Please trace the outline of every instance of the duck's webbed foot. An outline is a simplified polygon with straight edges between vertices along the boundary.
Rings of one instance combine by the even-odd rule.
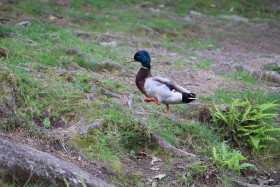
[[[149,102],[153,101],[154,102],[159,105],[161,105],[160,101],[159,103],[155,98],[147,98],[145,99],[144,100],[144,101]]]

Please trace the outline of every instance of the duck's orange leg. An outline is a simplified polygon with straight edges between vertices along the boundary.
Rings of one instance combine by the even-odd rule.
[[[155,98],[147,98],[145,99],[144,100],[144,101],[149,102],[153,101],[154,102],[159,105],[161,105],[160,101],[159,103]]]
[[[169,105],[167,103],[166,108],[166,114],[169,114]]]

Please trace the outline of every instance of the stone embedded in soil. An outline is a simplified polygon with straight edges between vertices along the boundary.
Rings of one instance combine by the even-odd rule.
[[[25,185],[26,181],[33,182],[43,182],[50,184],[55,184],[55,186],[65,186],[64,178],[68,182],[70,186],[83,186],[84,182],[88,186],[100,186],[107,187],[112,186],[98,178],[94,176],[96,173],[91,174],[87,172],[72,164],[57,158],[47,153],[42,152],[30,147],[25,146],[13,143],[0,138],[0,167],[5,169],[5,174],[16,178],[18,183],[19,182]],[[82,177],[83,182],[81,180]]]
[[[116,41],[112,41],[110,42],[101,42],[100,44],[101,46],[105,46],[116,47],[117,46],[117,42]]]
[[[97,128],[99,128],[103,125],[102,124],[98,122],[94,122],[96,123],[90,124],[88,125],[80,128],[80,135],[83,136],[89,135],[89,130]]]
[[[14,37],[21,36],[21,34],[17,34],[12,32],[7,32],[3,31],[0,33],[0,37],[5,37],[10,38]]]
[[[234,70],[230,64],[226,63],[221,63],[217,64],[211,64],[211,66],[210,66],[213,71],[217,73],[222,73],[229,74],[234,73]]]
[[[165,176],[166,178],[166,174],[160,174],[154,177],[153,178],[153,179],[157,179],[160,180],[164,178]]]
[[[8,58],[8,53],[6,49],[2,48],[0,48],[0,56],[5,56],[3,57]]]
[[[31,22],[29,21],[22,21],[24,22],[17,23],[16,26],[30,26],[31,24]]]
[[[157,162],[161,162],[162,160],[160,158],[153,156],[151,161],[150,165],[153,165]]]

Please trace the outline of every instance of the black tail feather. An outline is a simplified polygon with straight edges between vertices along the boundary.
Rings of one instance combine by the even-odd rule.
[[[188,103],[193,101],[197,99],[195,98],[196,96],[196,94],[192,93],[182,93],[182,102]]]

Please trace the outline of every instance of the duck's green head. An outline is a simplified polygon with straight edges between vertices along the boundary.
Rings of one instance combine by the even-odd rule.
[[[146,51],[138,51],[134,56],[134,61],[140,62],[143,68],[144,67],[150,69],[151,66],[150,65],[151,59],[149,53]]]

